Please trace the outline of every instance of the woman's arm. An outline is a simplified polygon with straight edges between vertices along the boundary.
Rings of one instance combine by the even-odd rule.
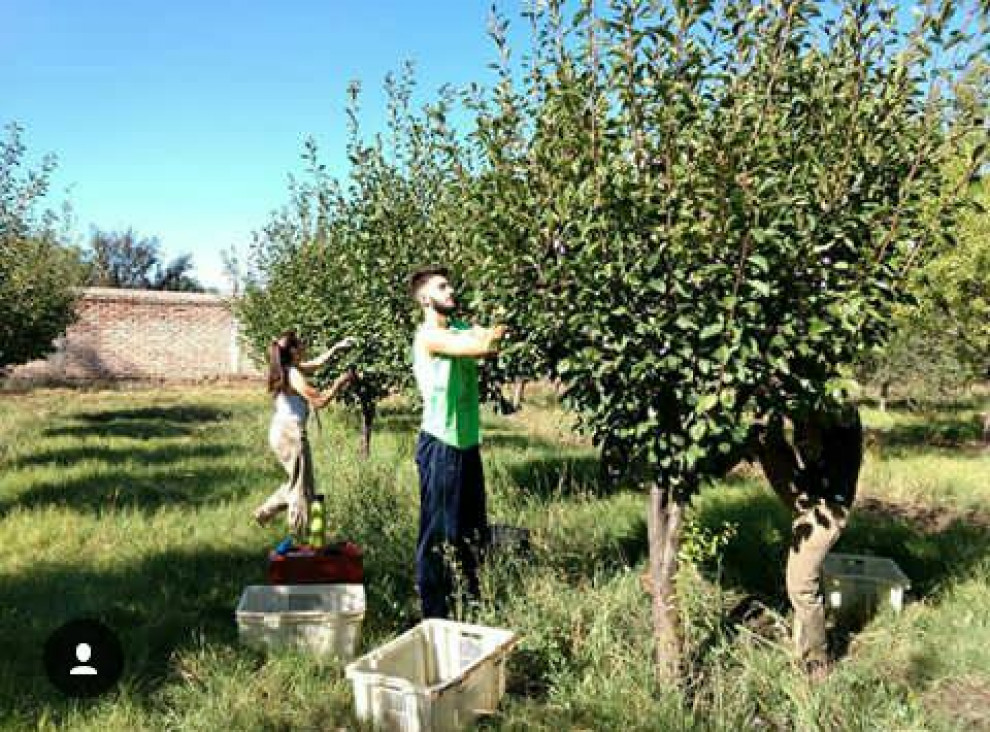
[[[347,337],[335,344],[329,349],[319,356],[315,358],[299,364],[297,368],[305,374],[312,374],[321,368],[338,352],[351,347],[356,343],[356,339],[352,337]]]
[[[308,383],[299,367],[289,368],[289,386],[296,392],[303,397],[315,408],[320,408],[327,403],[320,391]]]
[[[338,396],[340,392],[352,383],[357,380],[358,376],[356,372],[352,369],[348,369],[333,382],[330,387],[323,395],[328,402]]]
[[[291,387],[305,398],[316,409],[323,408],[331,401],[337,397],[339,393],[357,378],[356,374],[350,369],[335,380],[327,391],[321,392],[308,383],[298,369],[291,369],[289,379]]]

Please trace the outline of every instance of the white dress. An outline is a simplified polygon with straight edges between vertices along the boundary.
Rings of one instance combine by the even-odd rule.
[[[309,414],[309,405],[305,398],[298,394],[279,392],[274,399],[275,410],[269,432],[269,445],[286,471],[287,480],[281,484],[255,512],[256,519],[264,523],[282,510],[287,508],[289,529],[297,536],[303,536],[308,523],[309,505],[315,494],[315,485],[311,453],[306,431],[306,425]]]

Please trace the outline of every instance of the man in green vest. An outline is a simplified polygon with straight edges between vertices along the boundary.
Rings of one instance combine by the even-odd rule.
[[[446,269],[434,267],[417,271],[410,278],[410,294],[423,309],[424,319],[416,333],[413,345],[414,374],[423,399],[423,418],[415,455],[420,479],[420,522],[416,556],[418,589],[424,618],[447,618],[458,574],[469,597],[478,598],[478,566],[489,541],[484,479],[480,454],[479,397],[477,359],[495,355],[506,327],[478,328],[452,318],[456,303]]]

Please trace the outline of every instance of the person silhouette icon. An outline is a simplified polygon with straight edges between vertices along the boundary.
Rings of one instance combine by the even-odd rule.
[[[76,657],[81,664],[86,664],[90,659],[92,654],[92,650],[90,645],[86,643],[78,643],[75,652]],[[73,676],[82,675],[93,676],[98,675],[98,671],[94,667],[87,665],[77,665],[70,670],[69,674]]]
[[[45,673],[52,685],[66,696],[76,698],[92,698],[108,692],[120,681],[124,671],[125,657],[120,641],[111,628],[95,618],[76,618],[68,621],[53,631],[44,643],[43,656]]]

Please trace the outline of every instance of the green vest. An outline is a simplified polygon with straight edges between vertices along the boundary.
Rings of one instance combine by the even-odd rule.
[[[432,354],[423,349],[414,347],[413,360],[414,373],[424,404],[423,417],[421,429],[447,444],[459,449],[466,449],[480,444],[478,373],[476,358],[468,357],[454,357]],[[470,330],[471,326],[459,321],[449,321],[450,330]]]

